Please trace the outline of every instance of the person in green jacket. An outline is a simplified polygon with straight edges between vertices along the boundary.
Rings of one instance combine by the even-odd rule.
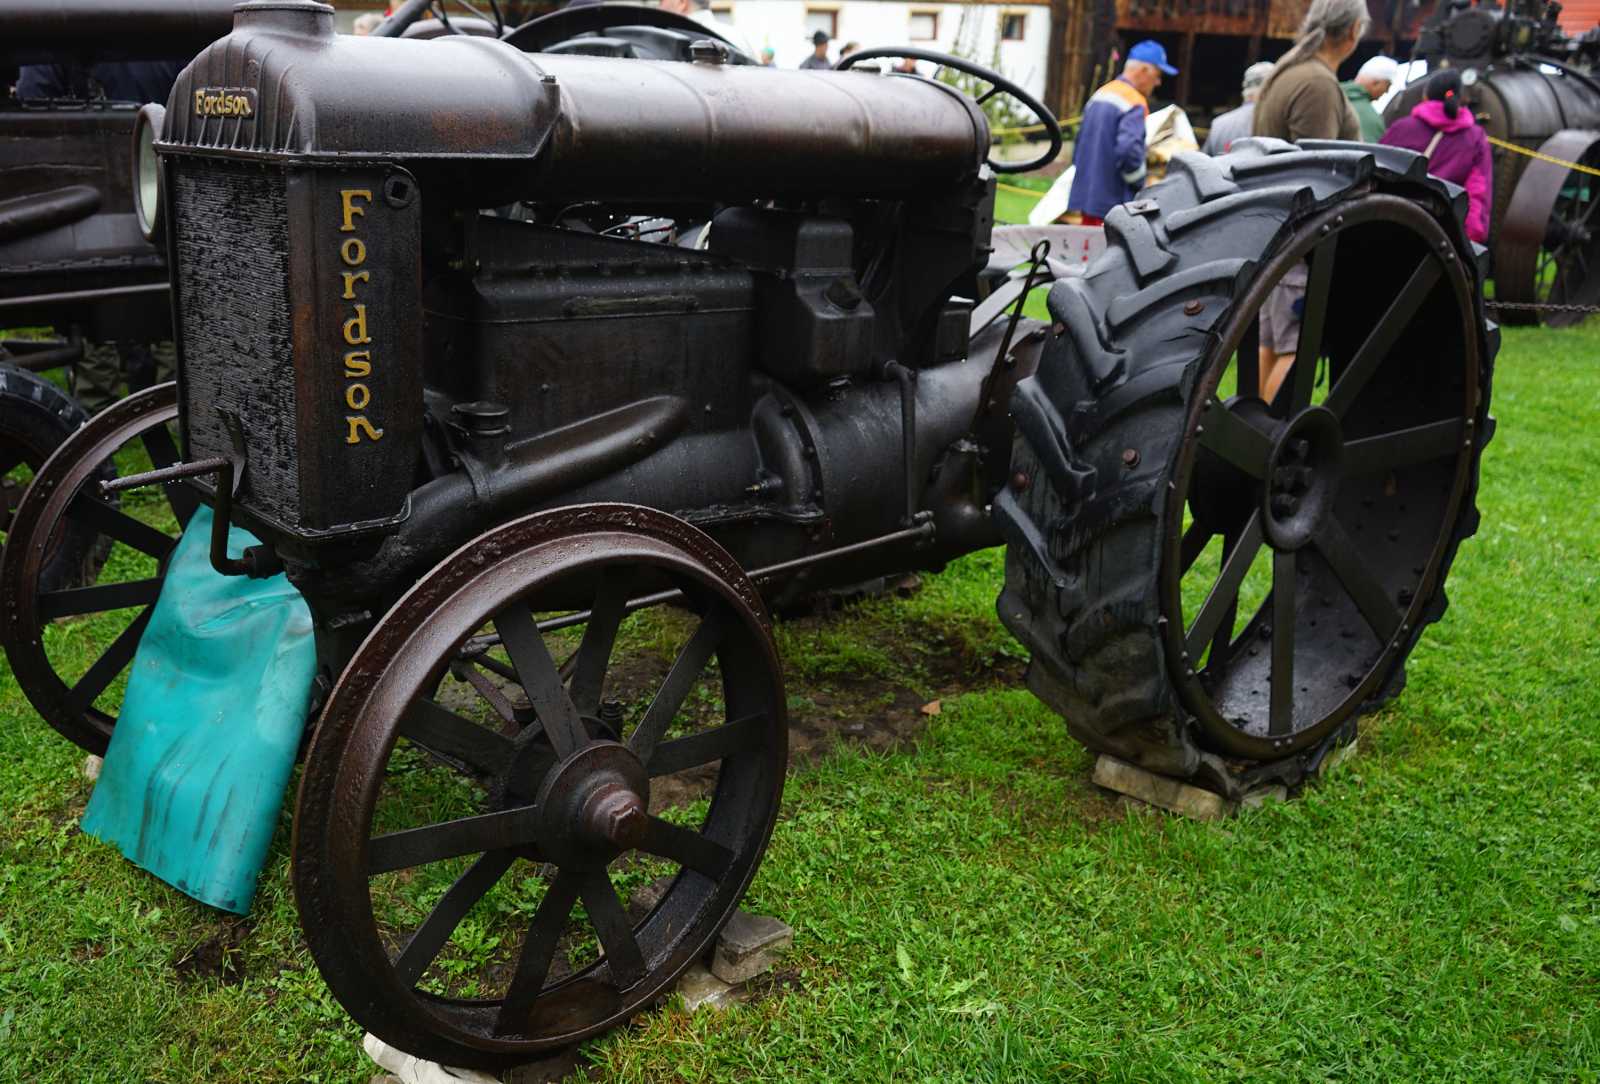
[[[1387,92],[1398,71],[1397,61],[1383,55],[1378,55],[1366,60],[1353,80],[1340,84],[1359,121],[1362,141],[1375,143],[1381,139],[1386,126],[1372,104]]]

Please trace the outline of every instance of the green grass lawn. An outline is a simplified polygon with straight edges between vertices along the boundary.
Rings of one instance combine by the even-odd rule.
[[[1002,564],[997,550],[964,558],[909,597],[888,597],[780,627],[793,718],[808,754],[791,774],[782,817],[749,904],[795,925],[796,943],[782,970],[748,1006],[691,1016],[671,1002],[581,1052],[594,1080],[1595,1079],[1600,1071],[1600,853],[1594,843],[1600,804],[1600,549],[1593,520],[1600,483],[1600,321],[1570,332],[1507,330],[1494,392],[1500,430],[1484,461],[1483,530],[1463,548],[1450,583],[1451,610],[1416,650],[1405,695],[1364,727],[1360,755],[1298,799],[1209,825],[1123,808],[1088,784],[1089,755],[1067,739],[1060,721],[1019,688],[1019,652],[992,615]],[[167,888],[76,829],[88,792],[78,753],[37,721],[6,670],[0,675],[0,1079],[24,1081],[367,1081],[359,1032],[329,995],[302,945],[288,881],[286,812],[251,919],[228,919]]]

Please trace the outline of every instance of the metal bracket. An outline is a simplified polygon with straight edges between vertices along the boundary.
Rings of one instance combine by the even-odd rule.
[[[242,475],[241,464],[236,465],[233,457],[212,457],[102,482],[99,486],[100,496],[107,497],[125,491],[152,485],[168,484],[190,478],[215,475],[213,518],[210,543],[210,562],[219,574],[230,576],[244,575],[254,578],[267,578],[281,571],[283,567],[275,552],[263,545],[248,547],[239,559],[228,556],[228,536],[231,523],[231,506]]]

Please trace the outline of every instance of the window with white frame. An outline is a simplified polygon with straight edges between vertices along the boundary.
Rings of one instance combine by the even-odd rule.
[[[821,30],[831,39],[838,38],[837,22],[838,18],[838,9],[807,8],[805,15],[805,29],[808,37],[812,36],[816,31]]]

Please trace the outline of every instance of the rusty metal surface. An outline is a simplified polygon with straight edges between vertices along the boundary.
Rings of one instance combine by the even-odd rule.
[[[363,1026],[404,1049],[450,1064],[489,1067],[523,1061],[598,1033],[655,999],[710,943],[752,878],[775,819],[786,760],[785,698],[765,610],[735,561],[709,538],[672,517],[636,506],[576,506],[524,518],[487,533],[415,586],[365,640],[332,694],[309,751],[295,818],[294,883],[306,937],[330,988]],[[426,993],[416,985],[456,922],[519,859],[546,869],[546,889],[512,967],[490,995],[454,999]],[[629,585],[663,573],[688,593],[698,622],[656,700],[630,733],[602,706],[608,668],[628,663],[609,657]],[[371,820],[389,759],[400,737],[437,753],[483,787],[483,812],[474,819],[376,835]],[[507,642],[517,684],[535,715],[512,716],[498,733],[438,707],[428,698],[474,633],[491,622]],[[370,879],[381,872],[425,864],[448,854],[482,855],[392,958],[377,925]],[[648,814],[651,780],[700,764],[721,764],[703,829],[675,828]],[[684,870],[642,918],[627,918],[604,871],[609,863],[634,851],[665,856]],[[590,598],[594,613],[564,685],[532,619],[552,598],[569,599],[574,589]],[[661,729],[712,656],[720,661],[725,723],[665,741]],[[551,959],[580,897],[606,955],[572,974],[553,967]]]

